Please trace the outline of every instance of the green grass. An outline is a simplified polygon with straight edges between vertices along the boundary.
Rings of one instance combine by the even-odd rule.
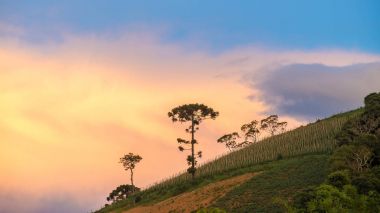
[[[316,122],[276,136],[268,138],[242,149],[217,158],[215,160],[200,166],[197,171],[196,176],[196,181],[192,183],[190,175],[184,173],[173,176],[142,191],[138,195],[142,197],[142,201],[138,205],[155,203],[184,192],[189,191],[215,181],[252,171],[261,171],[270,169],[274,166],[267,162],[275,161],[278,155],[288,158],[313,154],[322,154],[331,153],[336,146],[335,135],[341,130],[343,126],[348,120],[361,114],[363,110],[359,109],[345,113],[335,115],[327,119],[321,120]],[[119,211],[131,208],[135,206],[132,201],[133,197],[97,211],[100,212]]]
[[[328,154],[322,154],[320,155],[307,155],[273,162],[270,169],[262,173],[243,184],[235,188],[216,202],[214,206],[227,210],[227,212],[284,212],[284,210],[273,203],[273,198],[277,197],[287,200],[291,199],[297,192],[310,186],[316,186],[323,182],[328,173]]]

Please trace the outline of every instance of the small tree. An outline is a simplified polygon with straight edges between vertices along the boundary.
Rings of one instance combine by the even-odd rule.
[[[201,122],[206,119],[214,119],[220,114],[211,108],[203,104],[195,104],[190,104],[182,105],[172,109],[168,114],[169,118],[174,122],[179,122],[181,123],[186,122],[190,122],[190,126],[185,129],[187,133],[191,134],[191,140],[189,141],[184,139],[178,138],[177,141],[181,145],[178,147],[180,151],[191,150],[191,155],[188,155],[187,160],[189,167],[187,171],[192,175],[193,181],[195,177],[196,168],[195,168],[197,161],[196,161],[194,145],[198,143],[195,139],[195,133],[199,128]],[[200,159],[202,156],[202,152],[198,151],[197,155]]]
[[[241,126],[241,131],[244,133],[245,139],[244,143],[249,144],[254,143],[258,141],[260,132],[259,129],[258,125],[258,121],[254,120],[249,123],[245,124]]]
[[[266,118],[261,120],[260,125],[261,123],[261,129],[266,131],[272,136],[274,136],[278,131],[285,132],[286,130],[287,122],[279,122],[278,117],[278,115],[271,115]]]
[[[134,153],[130,153],[125,155],[121,158],[120,159],[120,163],[122,163],[125,170],[127,171],[129,170],[131,174],[130,178],[132,187],[134,187],[133,178],[133,169],[135,168],[136,164],[142,160],[142,157],[138,155],[132,154]]]
[[[235,132],[228,134],[224,135],[217,140],[218,143],[224,143],[227,148],[231,151],[233,149],[238,148],[240,144],[235,141],[239,138],[240,138],[239,134],[236,132]]]

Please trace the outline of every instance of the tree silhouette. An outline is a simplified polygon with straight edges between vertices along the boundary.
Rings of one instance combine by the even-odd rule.
[[[127,171],[129,170],[131,174],[130,180],[131,178],[131,183],[132,187],[134,187],[133,178],[133,169],[135,168],[136,164],[142,160],[142,157],[138,155],[132,154],[134,153],[130,153],[125,155],[121,158],[120,159],[120,163],[122,163],[125,170]]]
[[[287,124],[287,122],[279,122],[278,119],[278,115],[271,115],[266,118],[261,120],[261,126],[260,128],[266,131],[272,136],[273,136],[280,130],[281,132],[285,132]]]
[[[237,132],[232,132],[234,133],[224,135],[217,140],[218,143],[224,143],[227,148],[231,151],[233,149],[240,147],[239,145],[240,145],[236,140],[241,137],[239,135]]]
[[[215,110],[203,104],[195,104],[190,104],[182,105],[172,109],[168,114],[169,118],[174,122],[178,122],[182,123],[186,122],[190,122],[190,126],[185,129],[187,133],[191,134],[191,140],[189,141],[184,139],[178,138],[177,141],[181,145],[178,147],[180,151],[191,150],[191,155],[188,155],[187,160],[189,167],[187,171],[192,175],[192,178],[194,181],[196,169],[195,167],[197,163],[195,153],[195,149],[194,145],[198,143],[195,139],[195,133],[199,128],[201,122],[206,119],[215,119],[219,114],[219,112],[213,111]],[[202,157],[202,151],[197,151],[197,157],[200,158]]]
[[[114,202],[125,199],[131,194],[137,191],[140,191],[140,188],[134,187],[136,186],[125,184],[127,185],[121,185],[117,187],[117,188],[112,191],[106,199],[108,200],[106,201],[110,201]]]
[[[258,121],[256,120],[254,120],[249,123],[242,125],[241,130],[244,134],[245,138],[245,141],[242,143],[249,144],[254,143],[258,141],[260,132],[259,129],[258,125]]]

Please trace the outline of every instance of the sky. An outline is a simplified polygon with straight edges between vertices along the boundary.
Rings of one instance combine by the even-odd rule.
[[[271,114],[278,114],[282,120],[288,121],[290,129],[333,114],[360,107],[366,94],[380,90],[380,3],[374,0],[354,1],[325,0],[315,1],[98,1],[0,1],[0,213],[89,212],[103,206],[108,193],[121,184],[129,184],[129,173],[124,171],[118,161],[122,155],[131,152],[140,154],[143,158],[135,170],[135,184],[143,188],[186,169],[186,155],[177,150],[176,137],[186,137],[185,125],[173,124],[167,116],[169,110],[185,103],[203,103],[220,112],[219,118],[201,124],[197,137],[204,156],[201,163],[226,153],[227,149],[216,141],[221,135],[239,130],[241,125],[254,119],[259,120]]]

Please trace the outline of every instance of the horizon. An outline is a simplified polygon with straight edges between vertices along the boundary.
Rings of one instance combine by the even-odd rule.
[[[109,193],[120,184],[129,184],[129,175],[118,162],[120,157],[130,152],[140,154],[144,159],[136,166],[135,179],[136,186],[143,188],[186,169],[186,155],[178,151],[176,139],[186,137],[185,125],[173,123],[166,115],[171,109],[183,104],[203,103],[221,113],[216,119],[202,123],[196,136],[204,155],[200,163],[204,163],[228,152],[224,145],[215,142],[220,136],[239,130],[242,124],[278,113],[280,120],[287,121],[290,129],[342,112],[363,106],[363,99],[368,93],[380,91],[380,45],[379,38],[380,2],[374,0],[358,1],[329,1],[307,2],[292,0],[282,2],[268,1],[207,1],[166,1],[160,4],[153,1],[76,1],[52,2],[40,0],[33,2],[0,1],[0,107],[0,208],[7,212],[43,213],[48,212],[88,212],[103,206]]]

